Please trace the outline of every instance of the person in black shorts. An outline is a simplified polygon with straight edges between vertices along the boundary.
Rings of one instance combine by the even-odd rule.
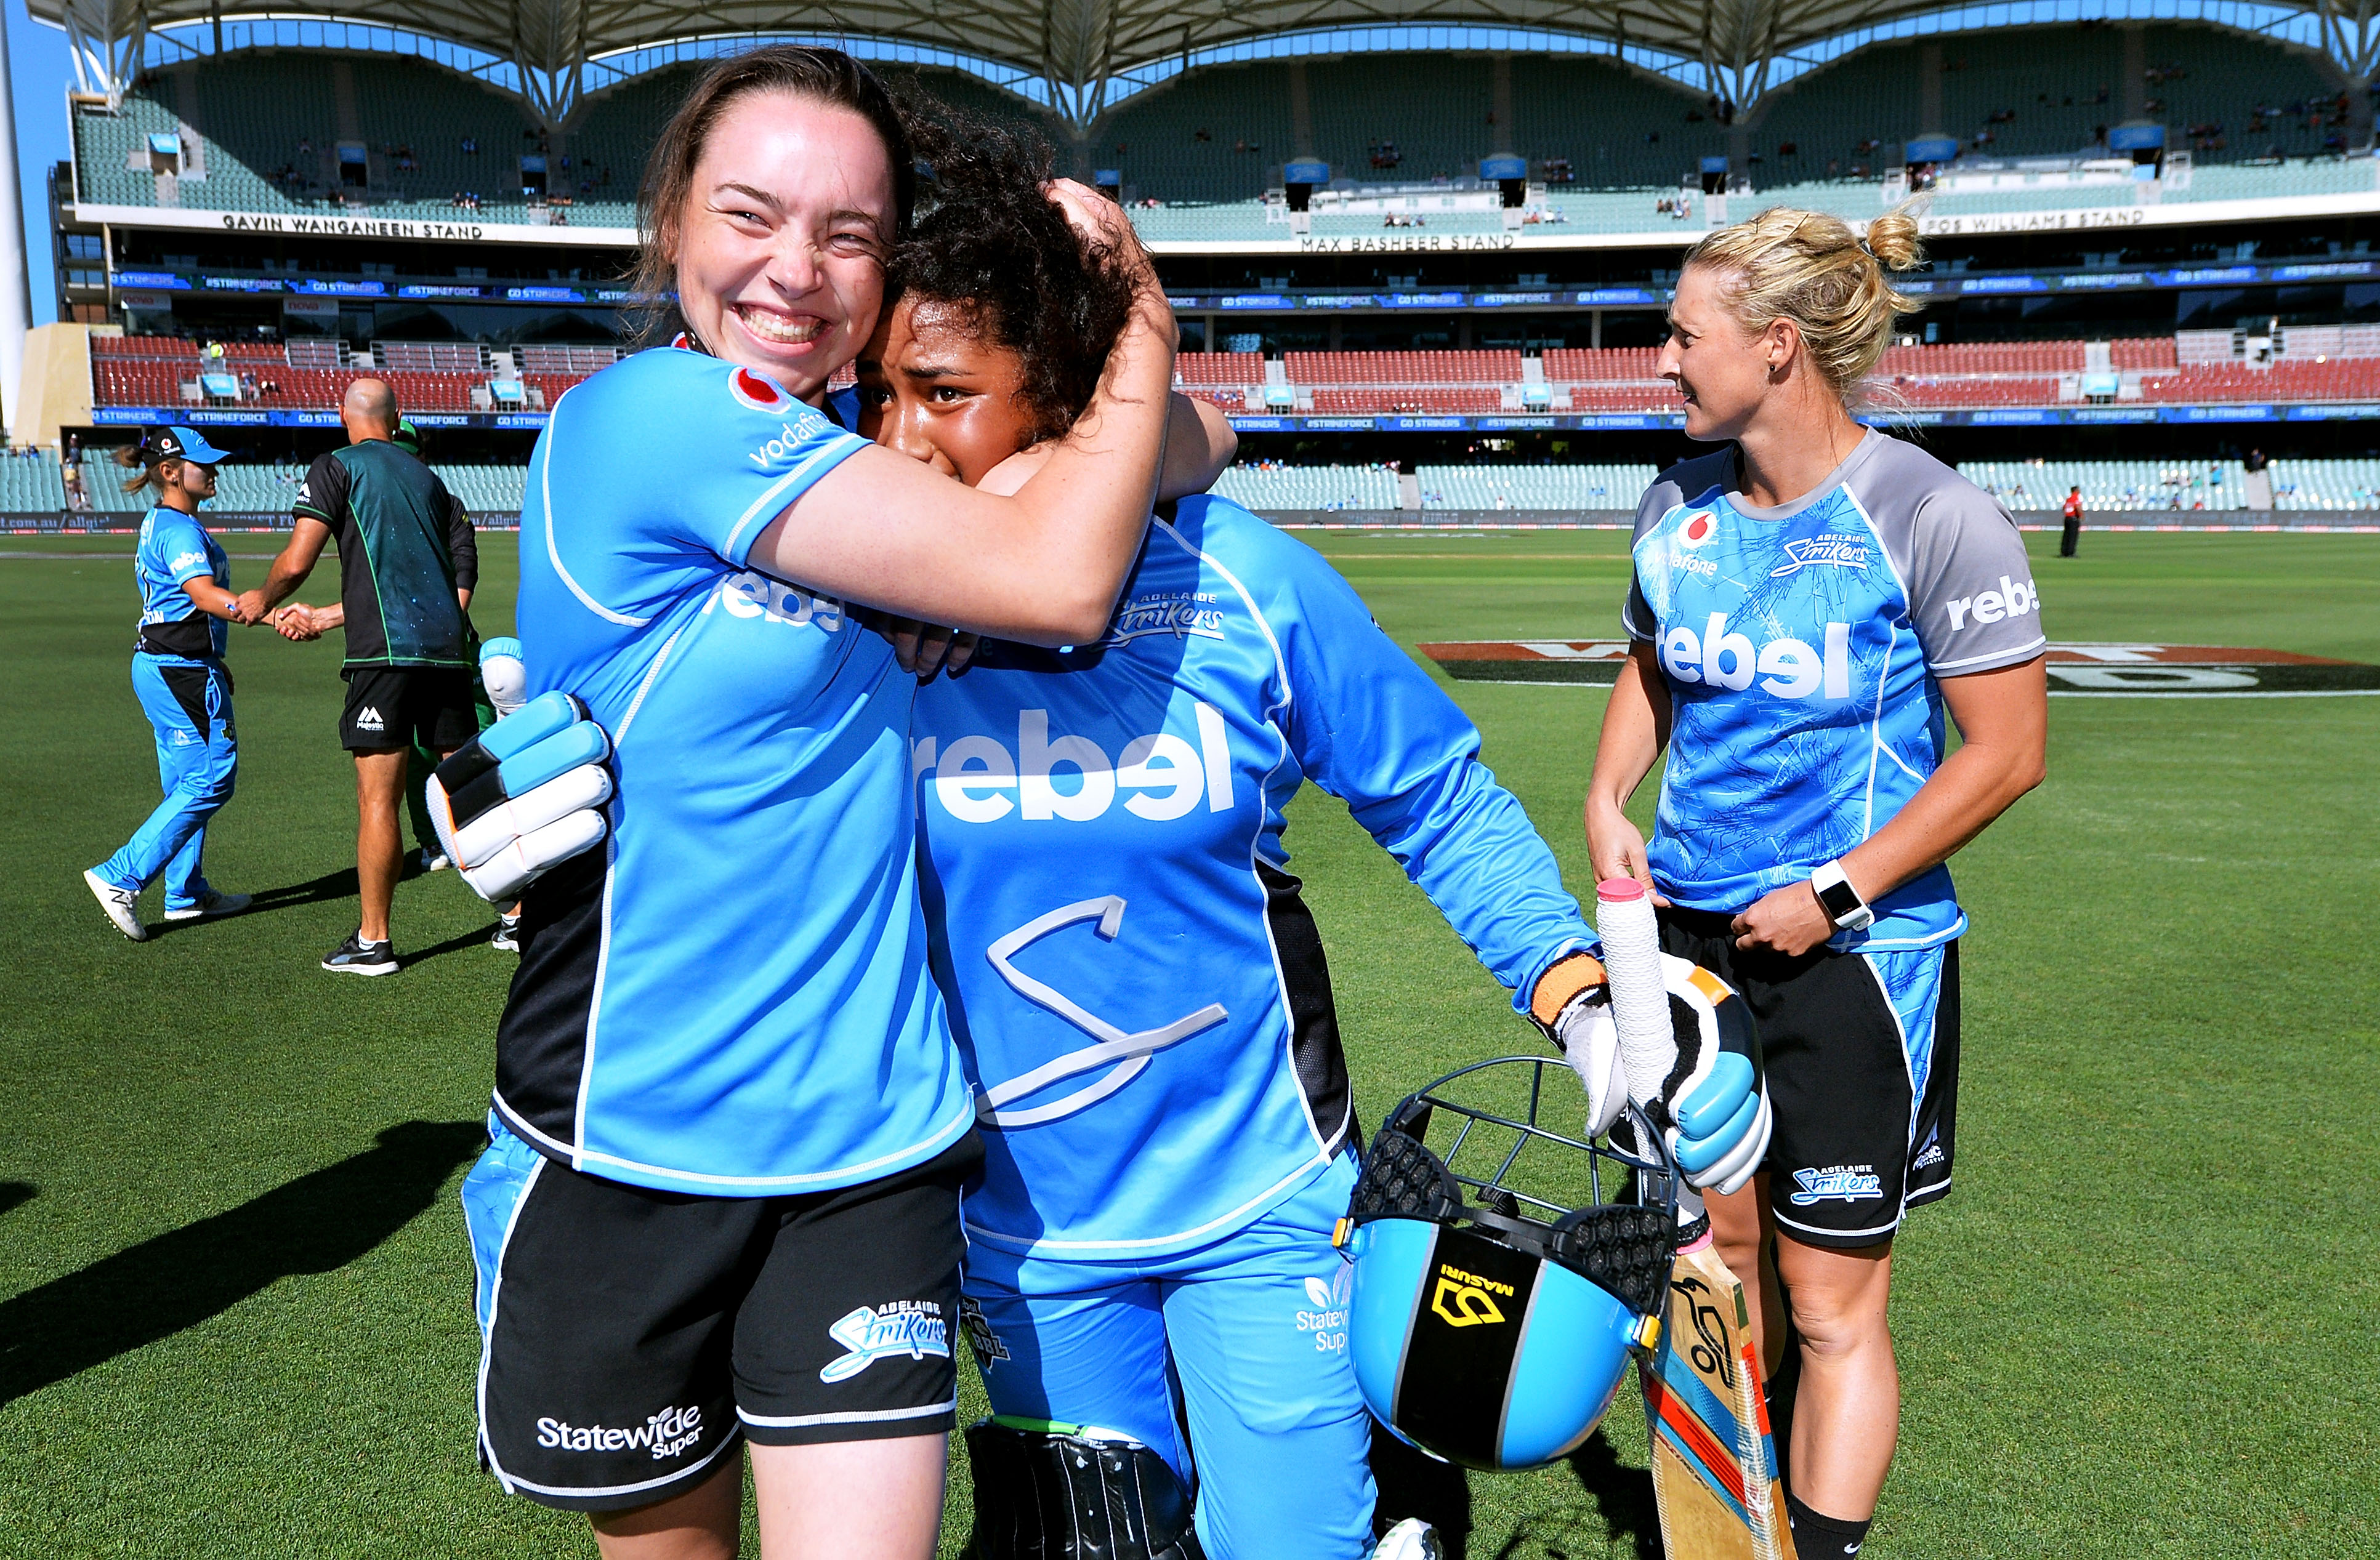
[[[341,673],[348,687],[340,722],[341,744],[354,756],[358,779],[358,865],[361,913],[358,929],[322,961],[325,971],[379,975],[397,969],[388,921],[402,861],[398,817],[410,750],[416,744],[443,758],[479,732],[468,606],[477,576],[476,545],[468,514],[429,467],[391,441],[399,418],[394,393],[382,380],[360,379],[349,384],[340,413],[351,443],[315,461],[295,502],[295,531],[261,586],[243,597],[244,622],[261,621],[304,582],[328,541],[338,541],[346,654]]]
[[[1757,1022],[1775,1124],[1754,1184],[1708,1203],[1715,1243],[1753,1300],[1765,1367],[1785,1373],[1772,1394],[1794,1545],[1805,1560],[1859,1553],[1898,1444],[1900,1385],[1888,1315],[1895,1236],[1908,1212],[1948,1195],[1953,1180],[1959,1051],[1959,939],[1967,925],[1945,862],[2044,777],[2047,709],[2041,602],[2016,525],[1993,498],[1915,446],[1859,426],[1851,411],[1909,301],[1890,282],[1920,259],[1916,224],[1903,211],[1883,213],[1858,234],[1833,216],[1780,208],[1705,236],[1685,257],[1658,368],[1682,393],[1689,438],[1721,447],[1661,473],[1640,502],[1623,623],[1633,646],[1608,703],[1585,814],[1597,878],[1635,877],[1655,890],[1664,951],[1701,965],[1740,992]],[[1649,842],[1622,809],[1667,748],[1660,803]]]

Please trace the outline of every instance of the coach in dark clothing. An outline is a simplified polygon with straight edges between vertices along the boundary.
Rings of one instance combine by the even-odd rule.
[[[358,859],[362,919],[357,932],[322,961],[324,970],[375,975],[396,970],[388,918],[401,864],[398,819],[409,750],[416,743],[443,757],[470,740],[478,730],[467,610],[477,575],[476,544],[468,515],[431,469],[390,441],[399,417],[392,389],[379,379],[360,379],[349,385],[340,413],[351,443],[315,461],[295,503],[295,532],[261,587],[241,599],[245,621],[259,621],[304,583],[326,542],[337,539],[346,651],[342,674],[348,687],[339,730],[358,768]]]

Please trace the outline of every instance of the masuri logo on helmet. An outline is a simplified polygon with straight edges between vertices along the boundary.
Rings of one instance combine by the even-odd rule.
[[[1553,1058],[1510,1058],[1461,1069],[1406,1098],[1374,1140],[1337,1242],[1350,1259],[1354,1282],[1348,1335],[1360,1388],[1376,1419],[1402,1439],[1441,1459],[1485,1470],[1535,1468],[1568,1454],[1587,1438],[1613,1400],[1633,1350],[1656,1339],[1676,1234],[1672,1166],[1538,1126],[1538,1100],[1577,1099],[1573,1087],[1527,1087],[1525,1106],[1500,1109],[1454,1102],[1443,1091],[1469,1076],[1468,1096],[1519,1082],[1522,1069],[1567,1068]],[[1468,1123],[1458,1143],[1496,1158],[1515,1134],[1539,1152],[1511,1156],[1485,1180],[1454,1170],[1424,1143],[1434,1118]],[[1557,1187],[1609,1189],[1627,1200],[1572,1207]],[[1509,1185],[1506,1172],[1524,1158],[1532,1171],[1536,1192]],[[1638,1141],[1659,1142],[1647,1122]]]

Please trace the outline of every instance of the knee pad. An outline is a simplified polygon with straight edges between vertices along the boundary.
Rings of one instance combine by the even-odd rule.
[[[974,1485],[973,1560],[1205,1560],[1193,1528],[1191,1495],[1157,1451],[1135,1442],[1014,1427],[989,1417],[966,1428],[965,1440]]]

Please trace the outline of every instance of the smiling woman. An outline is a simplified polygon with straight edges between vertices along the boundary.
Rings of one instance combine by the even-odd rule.
[[[917,894],[907,734],[916,682],[844,602],[1049,644],[1097,635],[1146,528],[1165,441],[1175,330],[1147,258],[1113,203],[1062,182],[1033,197],[1111,253],[1126,298],[1114,348],[1084,416],[1013,496],[985,494],[856,438],[829,414],[825,385],[876,328],[888,256],[909,229],[916,159],[907,118],[864,67],[834,50],[769,46],[721,61],[697,85],[663,136],[645,185],[643,293],[675,297],[675,341],[638,353],[564,395],[534,453],[523,511],[517,626],[532,695],[566,690],[613,739],[609,844],[547,873],[523,895],[520,968],[499,1031],[492,1144],[465,1187],[480,1279],[481,1451],[508,1491],[591,1515],[605,1555],[650,1560],[735,1554],[741,1447],[749,1444],[764,1553],[919,1558],[933,1545],[954,1391],[959,1183],[980,1157],[968,1089],[929,966]]]

